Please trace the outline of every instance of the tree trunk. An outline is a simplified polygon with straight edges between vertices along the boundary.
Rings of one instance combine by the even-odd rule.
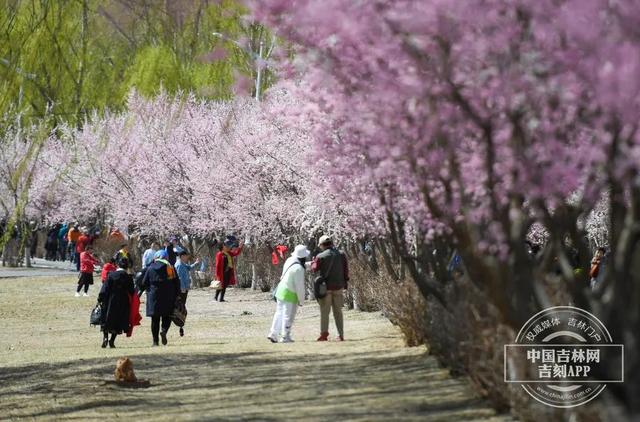
[[[252,263],[251,266],[252,277],[251,288],[253,290],[257,290],[257,277],[255,263]]]

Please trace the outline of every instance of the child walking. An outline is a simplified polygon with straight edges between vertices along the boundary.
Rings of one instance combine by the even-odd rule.
[[[83,296],[88,297],[88,292],[89,286],[93,284],[93,278],[94,266],[100,262],[92,255],[93,247],[92,245],[87,245],[84,251],[80,255],[80,273],[77,290],[75,296],[78,297],[80,296],[80,291],[84,288],[84,292]]]

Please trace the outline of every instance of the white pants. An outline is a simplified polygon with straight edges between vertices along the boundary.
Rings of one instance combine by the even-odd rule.
[[[273,320],[269,337],[276,339],[276,341],[281,334],[286,339],[290,339],[291,329],[297,309],[297,304],[282,301],[278,299],[276,310]]]

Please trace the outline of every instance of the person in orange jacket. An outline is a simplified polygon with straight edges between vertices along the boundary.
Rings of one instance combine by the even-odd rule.
[[[76,225],[73,225],[67,233],[68,246],[69,250],[69,256],[71,261],[75,263],[76,255],[76,244],[81,234],[80,230],[78,229]]]

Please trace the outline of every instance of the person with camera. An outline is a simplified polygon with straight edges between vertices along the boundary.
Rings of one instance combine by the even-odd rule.
[[[224,297],[228,286],[236,284],[236,258],[242,251],[244,245],[243,241],[238,242],[235,236],[229,235],[224,241],[220,250],[216,255],[215,262],[215,270],[216,280],[221,281],[221,288],[216,291],[215,300],[221,302],[225,302]]]

